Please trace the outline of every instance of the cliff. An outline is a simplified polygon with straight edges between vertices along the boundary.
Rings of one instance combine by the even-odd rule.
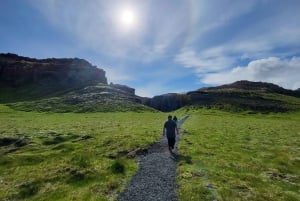
[[[71,58],[59,59],[55,58],[45,59],[37,59],[19,56],[15,54],[0,54],[0,103],[4,103],[14,109],[26,111],[53,112],[102,112],[125,111],[155,111],[152,109],[142,104],[142,98],[135,95],[135,89],[125,85],[115,84],[107,84],[107,79],[105,75],[105,71],[92,65],[85,60],[76,58],[70,59]]]
[[[242,81],[216,87],[202,88],[197,90],[179,94],[175,93],[171,93],[155,96],[152,98],[144,98],[135,95],[135,89],[125,85],[115,84],[107,84],[107,80],[104,70],[96,67],[83,59],[74,58],[56,59],[58,58],[38,59],[24,57],[9,53],[7,54],[0,54],[0,103],[5,103],[16,109],[30,111],[83,112],[110,111],[133,111],[152,110],[151,108],[165,112],[173,111],[186,106],[191,107],[201,107],[240,111],[248,110],[262,112],[283,112],[300,109],[300,90],[288,90],[271,83]]]
[[[15,54],[0,54],[0,88],[8,88],[8,91],[23,95],[34,97],[46,96],[61,91],[66,91],[100,83],[107,84],[107,80],[104,70],[92,65],[85,60],[76,58],[70,58],[58,59],[54,58],[44,59],[37,59],[19,56]]]

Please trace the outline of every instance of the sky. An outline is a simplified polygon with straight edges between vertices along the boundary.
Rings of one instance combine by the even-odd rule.
[[[10,52],[23,56],[38,58],[81,58],[105,70],[109,82],[127,85],[136,89],[136,95],[149,97],[172,92],[181,93],[205,87],[215,86],[232,83],[239,80],[270,82],[288,89],[296,89],[300,87],[300,0],[0,0],[0,53]]]

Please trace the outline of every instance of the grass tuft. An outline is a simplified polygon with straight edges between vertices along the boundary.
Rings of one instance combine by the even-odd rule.
[[[75,156],[71,158],[71,162],[72,164],[81,168],[87,168],[91,166],[91,162],[89,156],[86,154],[79,154],[75,155]]]
[[[38,192],[39,188],[37,183],[33,182],[27,182],[20,184],[18,188],[19,190],[18,197],[22,199],[28,198],[33,196]]]
[[[124,174],[125,172],[125,166],[123,161],[119,159],[118,159],[114,160],[114,161],[111,167],[111,171],[115,174]]]

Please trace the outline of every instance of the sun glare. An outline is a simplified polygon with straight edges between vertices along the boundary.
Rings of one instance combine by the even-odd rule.
[[[121,21],[126,25],[130,26],[134,23],[135,17],[135,16],[132,10],[123,10],[121,14]]]
[[[135,27],[137,22],[137,17],[135,11],[130,8],[123,8],[119,13],[119,19],[120,25],[124,28],[122,29],[129,30]]]
[[[138,29],[138,28],[140,25],[140,17],[138,8],[134,5],[128,5],[122,4],[117,7],[116,8],[112,14],[116,27],[115,27],[117,31],[116,33],[118,33],[120,37],[127,36],[130,34],[137,33]]]

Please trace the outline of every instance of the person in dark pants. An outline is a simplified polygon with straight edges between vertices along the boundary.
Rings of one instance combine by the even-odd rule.
[[[172,155],[173,153],[173,151],[176,140],[176,131],[178,135],[179,134],[178,127],[177,129],[177,124],[172,120],[172,116],[170,114],[168,117],[168,122],[167,120],[164,124],[163,131],[163,135],[165,135],[165,132],[168,140],[168,142],[169,150]]]

